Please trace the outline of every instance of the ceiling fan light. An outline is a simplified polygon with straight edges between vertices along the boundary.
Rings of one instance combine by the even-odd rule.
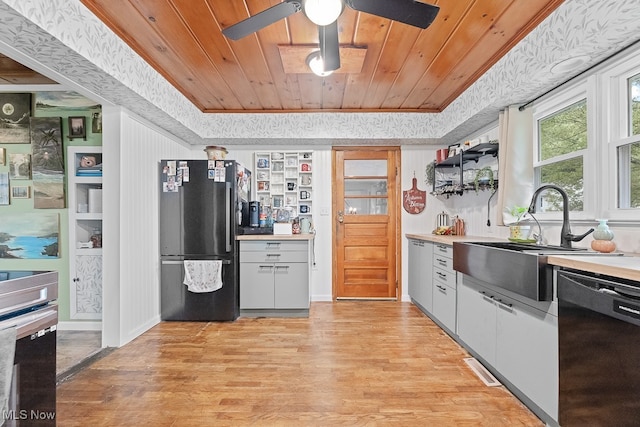
[[[317,25],[324,26],[336,21],[343,9],[342,0],[304,0],[304,12],[311,21]]]
[[[306,62],[313,73],[321,77],[326,77],[333,73],[333,70],[327,71],[324,70],[324,62],[321,56],[320,51],[315,51],[308,55]]]

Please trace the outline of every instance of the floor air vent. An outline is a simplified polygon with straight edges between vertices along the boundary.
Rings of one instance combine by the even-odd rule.
[[[491,387],[500,386],[501,384],[483,365],[474,358],[465,358],[464,361],[474,372],[481,380],[485,385]]]

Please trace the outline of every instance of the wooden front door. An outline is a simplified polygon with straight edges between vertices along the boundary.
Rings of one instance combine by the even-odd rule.
[[[397,276],[399,271],[398,236],[399,228],[399,173],[400,151],[399,147],[337,147],[332,150],[333,170],[333,218],[335,226],[333,245],[334,260],[333,267],[333,299],[347,298],[386,299],[396,299],[399,293]]]

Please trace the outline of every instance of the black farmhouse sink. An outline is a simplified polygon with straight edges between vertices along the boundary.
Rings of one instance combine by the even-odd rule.
[[[567,248],[556,246],[548,246],[510,242],[454,242],[453,261],[453,267],[457,271],[487,283],[513,292],[536,301],[552,301],[552,266],[547,264],[547,255],[574,254],[587,254],[587,250],[575,248]]]

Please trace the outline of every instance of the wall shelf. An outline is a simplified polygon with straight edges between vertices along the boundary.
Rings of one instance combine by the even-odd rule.
[[[487,174],[482,172],[483,168],[478,169],[471,166],[472,161],[474,166],[483,158],[497,158],[498,150],[498,143],[482,143],[463,151],[444,160],[438,163],[434,162],[434,171],[433,188],[431,194],[437,196],[463,195],[467,191],[496,191],[498,184],[497,173],[493,172],[487,176]],[[476,177],[481,173],[482,174],[476,189]]]

